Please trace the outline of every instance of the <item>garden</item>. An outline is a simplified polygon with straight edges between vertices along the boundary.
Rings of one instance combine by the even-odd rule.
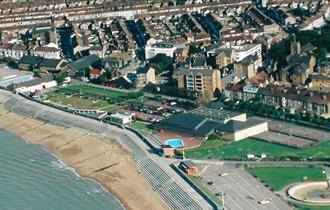
[[[83,109],[98,109],[112,113],[124,108],[132,104],[138,104],[143,102],[147,99],[142,98],[143,92],[129,93],[120,92],[107,89],[103,88],[100,88],[82,84],[74,84],[69,86],[55,90],[56,91],[46,93],[47,100],[70,108]]]

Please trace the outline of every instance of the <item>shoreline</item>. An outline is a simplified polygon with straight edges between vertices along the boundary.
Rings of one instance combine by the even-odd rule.
[[[115,141],[110,139],[102,139],[95,135],[74,127],[65,127],[52,124],[42,121],[29,118],[9,111],[0,102],[0,116],[3,120],[0,123],[0,128],[14,133],[20,137],[29,144],[39,144],[49,153],[53,155],[64,163],[67,167],[71,168],[81,177],[96,182],[118,201],[123,208],[128,210],[135,209],[169,209],[166,205],[151,188],[149,184],[140,173],[128,150]]]

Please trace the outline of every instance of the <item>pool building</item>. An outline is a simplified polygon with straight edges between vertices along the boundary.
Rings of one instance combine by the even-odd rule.
[[[160,130],[160,132],[170,132],[188,135],[189,136],[197,137],[207,139],[211,135],[217,133],[223,134],[224,138],[229,140],[238,141],[246,138],[263,132],[268,131],[268,123],[259,119],[255,118],[247,118],[245,114],[224,110],[212,108],[204,107],[203,108],[199,108],[186,113],[174,115],[167,119],[163,120],[159,123],[155,124],[155,128]],[[180,141],[176,141],[172,139],[168,139],[169,142],[175,146],[180,144]]]

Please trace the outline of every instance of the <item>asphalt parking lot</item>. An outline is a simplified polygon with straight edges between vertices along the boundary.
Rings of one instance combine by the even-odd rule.
[[[225,193],[225,209],[234,209],[236,210],[241,209],[247,210],[248,209],[276,209],[280,210],[289,209],[293,209],[289,206],[276,195],[267,188],[242,168],[236,168],[233,164],[227,163],[222,164],[224,165],[211,165],[203,172],[202,176],[202,180],[206,183],[213,181],[213,184],[207,184],[212,192],[216,193],[223,192]],[[271,201],[267,204],[260,204],[258,203],[263,200],[268,200]],[[218,175],[225,173],[229,175],[223,176]]]

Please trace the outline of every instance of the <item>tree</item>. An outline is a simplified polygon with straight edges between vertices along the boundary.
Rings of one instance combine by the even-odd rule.
[[[287,65],[286,56],[290,54],[290,40],[288,39],[284,39],[277,43],[272,44],[272,45],[269,51],[270,58],[275,62],[278,62],[278,68],[282,68],[286,66]]]
[[[14,69],[18,68],[18,65],[15,61],[11,60],[10,61],[9,60],[7,64],[10,68],[14,68]]]
[[[77,74],[76,72],[77,77],[85,77],[89,78],[90,73],[90,69],[88,68],[80,68],[79,70],[78,68]]]
[[[68,75],[68,72],[61,72],[63,73],[59,73],[56,77],[56,81],[58,85],[62,85],[65,80],[65,79]]]
[[[319,48],[318,48],[315,53],[315,56],[318,62],[326,61],[327,57],[326,59],[327,51],[327,49],[323,47]]]
[[[161,73],[166,70],[170,70],[171,67],[173,63],[173,58],[168,56],[164,54],[157,54],[157,55],[150,59],[149,60],[150,65],[155,69],[157,74]]]
[[[187,0],[176,0],[176,4],[179,5],[184,5],[186,1]]]
[[[301,120],[302,119],[302,115],[301,112],[296,112],[294,116],[294,118],[297,122]]]
[[[189,51],[189,55],[196,54],[202,52],[203,50],[197,46],[193,44],[193,45],[190,46]]]
[[[219,88],[216,88],[214,92],[214,98],[215,96],[218,100],[222,99],[223,95]]]

